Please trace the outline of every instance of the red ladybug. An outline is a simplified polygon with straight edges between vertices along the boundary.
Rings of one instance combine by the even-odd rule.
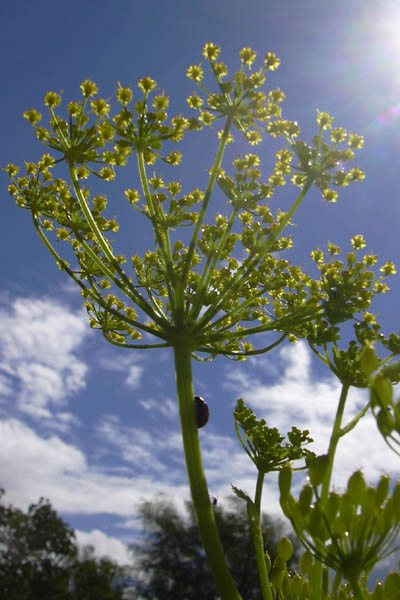
[[[202,397],[198,396],[194,396],[194,400],[196,417],[197,427],[200,428],[204,426],[208,422],[210,413],[209,408],[207,404]]]

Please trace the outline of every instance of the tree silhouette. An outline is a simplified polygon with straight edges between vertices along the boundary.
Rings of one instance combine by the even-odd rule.
[[[163,498],[155,502],[147,501],[142,503],[139,511],[143,529],[143,539],[131,546],[135,557],[136,590],[131,597],[155,600],[183,599],[188,600],[215,600],[219,598],[215,585],[208,568],[191,501],[186,503],[186,514],[182,515],[174,505]],[[229,565],[242,597],[248,600],[258,600],[262,598],[259,583],[257,567],[245,503],[234,496],[222,506],[214,506],[215,518]],[[283,522],[263,514],[263,532],[265,548],[273,560],[276,555],[276,544],[285,532]],[[299,545],[290,535],[295,550],[289,566],[293,568],[297,565]]]
[[[48,501],[42,498],[35,504],[31,504],[25,512],[11,505],[6,506],[1,501],[4,491],[0,490],[0,600],[119,600],[123,598],[120,582],[123,577],[123,570],[115,563],[107,558],[95,558],[90,547],[85,550],[82,558],[79,558],[74,532],[57,514]]]

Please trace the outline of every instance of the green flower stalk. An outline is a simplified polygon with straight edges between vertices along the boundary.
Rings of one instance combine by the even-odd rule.
[[[337,202],[337,188],[364,179],[359,167],[344,168],[364,142],[361,137],[332,126],[332,117],[323,111],[317,114],[317,133],[310,145],[299,140],[299,125],[282,117],[281,104],[285,96],[279,88],[264,89],[268,74],[279,66],[279,58],[268,52],[257,71],[252,68],[257,54],[247,47],[240,51],[240,67],[229,82],[225,63],[218,61],[220,48],[208,42],[202,52],[211,72],[214,89],[208,90],[202,65],[191,65],[186,74],[199,89],[187,98],[188,107],[197,115],[168,117],[169,99],[149,76],[138,80],[139,99],[131,88],[118,85],[116,98],[119,108],[113,113],[110,101],[97,97],[98,87],[88,79],[81,84],[82,100],[69,102],[62,115],[60,94],[47,92],[44,102],[49,112],[48,126],[41,125],[41,115],[33,108],[23,114],[35,129],[37,139],[50,150],[35,164],[27,161],[22,176],[15,165],[5,167],[11,181],[8,192],[20,207],[30,211],[37,233],[59,266],[80,287],[91,327],[100,330],[107,341],[119,347],[138,349],[171,348],[174,352],[177,390],[185,455],[191,490],[207,557],[222,599],[240,598],[226,565],[210,506],[195,422],[191,368],[191,358],[213,358],[220,354],[237,360],[270,350],[287,338],[303,337],[314,320],[318,325],[335,303],[330,293],[277,253],[291,248],[293,242],[284,233],[312,185],[318,186],[325,201]],[[115,251],[110,236],[119,230],[116,218],[106,214],[108,201],[105,194],[93,195],[89,181],[108,183],[128,161],[135,155],[139,187],[123,192],[136,217],[151,223],[155,248],[127,257]],[[180,164],[183,155],[174,147],[187,135],[221,122],[206,188],[183,192],[179,180],[167,180],[159,167],[169,170]],[[284,142],[277,154],[269,177],[262,179],[259,156],[251,152],[236,157],[231,168],[224,164],[225,147],[232,142],[234,130],[254,147],[267,135]],[[268,201],[289,181],[298,189],[288,212],[273,211]],[[227,213],[209,216],[212,197],[217,193],[226,196]],[[269,345],[255,348],[251,342],[252,336],[272,332]],[[337,284],[338,292],[351,297],[351,288]]]
[[[242,447],[257,468],[258,474],[254,501],[241,490],[233,486],[233,490],[236,495],[246,501],[248,513],[256,555],[261,586],[264,600],[273,600],[269,576],[270,566],[267,562],[263,542],[261,520],[261,507],[262,491],[265,475],[270,472],[279,471],[290,461],[313,457],[315,454],[302,446],[312,442],[308,430],[300,431],[295,427],[287,434],[288,440],[285,444],[282,444],[284,437],[280,435],[277,429],[268,427],[264,419],[258,420],[253,413],[251,409],[246,406],[243,400],[239,399],[236,404],[234,414],[236,434]],[[280,591],[286,567],[286,563],[292,555],[293,550],[290,540],[284,538],[278,545],[278,555],[270,575],[273,587]]]

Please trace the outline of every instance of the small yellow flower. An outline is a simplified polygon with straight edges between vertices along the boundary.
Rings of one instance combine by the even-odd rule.
[[[180,183],[178,182],[170,182],[167,187],[170,194],[174,196],[181,192],[182,187]]]
[[[203,103],[203,99],[195,93],[187,98],[187,102],[190,108],[195,109],[199,109],[202,107]]]
[[[269,52],[265,55],[264,61],[264,65],[270,70],[275,70],[279,67],[280,63],[280,59],[276,57],[275,53]]]
[[[258,73],[253,73],[249,78],[249,82],[253,88],[261,87],[265,82],[265,78],[262,74]]]
[[[355,250],[358,250],[363,248],[366,247],[366,243],[363,236],[361,235],[356,235],[351,238],[351,244]]]
[[[348,172],[348,176],[349,180],[355,182],[359,182],[365,179],[365,173],[360,169],[361,168],[355,167]]]
[[[98,89],[95,83],[89,80],[86,80],[81,83],[80,88],[83,95],[86,98],[94,95],[98,93]]]
[[[340,253],[340,248],[336,245],[330,242],[328,242],[327,247],[328,245],[328,250],[330,254],[331,257]]]
[[[350,149],[346,149],[341,152],[341,160],[344,161],[352,160],[354,157],[354,152]]]
[[[99,283],[100,287],[103,289],[109,289],[111,288],[111,284],[110,281],[106,280],[101,280]]]
[[[278,88],[271,90],[268,94],[268,98],[274,103],[278,103],[282,102],[285,98],[285,94],[284,93],[280,88]]]
[[[203,57],[211,61],[215,61],[218,57],[220,52],[220,48],[219,46],[212,43],[206,43],[204,47],[203,48]]]
[[[115,177],[115,172],[109,167],[104,167],[98,173],[100,177],[107,181],[110,181],[114,179]]]
[[[311,251],[310,256],[316,263],[323,263],[324,261],[324,254],[322,250],[319,249]]]
[[[370,255],[365,255],[362,260],[363,264],[364,264],[367,266],[373,266],[377,263],[378,257],[377,255],[369,254]]]
[[[149,178],[149,182],[151,186],[152,186],[154,190],[161,189],[165,187],[164,181],[163,181],[162,177],[152,177],[154,178]]]
[[[123,105],[126,106],[132,100],[133,94],[132,90],[128,87],[123,87],[119,86],[117,90],[116,96],[118,101],[119,102]]]
[[[106,103],[103,99],[96,99],[90,103],[93,113],[99,116],[102,115],[106,115],[109,113],[110,109],[110,105]]]
[[[388,285],[385,283],[379,281],[374,284],[374,291],[377,293],[386,293],[390,289]]]
[[[46,153],[46,154],[43,155],[38,163],[39,170],[47,169],[53,167],[55,163],[55,159],[50,155]]]
[[[72,117],[77,116],[80,111],[81,107],[80,104],[74,101],[68,102],[67,109],[69,113]]]
[[[260,164],[260,159],[258,155],[254,154],[246,154],[245,157],[246,164],[246,168],[255,167],[259,166]]]
[[[363,136],[358,135],[351,133],[349,135],[348,142],[348,146],[353,149],[360,149],[362,148],[364,144],[364,140]]]
[[[31,175],[33,175],[36,173],[37,169],[36,165],[34,163],[30,162],[25,162],[25,164],[26,172]]]
[[[300,174],[296,174],[291,177],[291,182],[296,186],[301,187],[306,183],[307,179],[306,175]]]
[[[99,213],[105,210],[105,209],[107,205],[107,201],[105,197],[100,195],[97,196],[96,196],[92,199],[93,205],[94,210]]]
[[[253,63],[256,57],[256,52],[251,50],[249,47],[244,47],[244,48],[240,50],[239,55],[242,63],[250,67]]]
[[[135,204],[140,198],[140,196],[137,190],[135,189],[128,189],[124,191],[124,194],[128,200],[131,204]]]
[[[323,198],[327,201],[332,203],[337,202],[338,197],[338,193],[334,190],[327,188],[329,189],[324,190],[322,194]]]
[[[52,231],[54,228],[54,226],[52,222],[46,219],[44,220],[43,221],[43,227],[48,231]]]
[[[297,122],[295,121],[285,121],[285,131],[287,135],[291,138],[297,137],[300,133],[300,128]]]
[[[339,143],[345,140],[347,133],[345,129],[341,127],[337,127],[332,129],[330,136],[331,141],[335,143]]]
[[[78,179],[84,179],[88,178],[89,174],[90,174],[89,170],[82,166],[80,166],[74,169],[75,174]]]
[[[177,116],[170,120],[172,121],[171,122],[172,126],[177,129],[184,129],[188,127],[189,125],[189,120],[180,116]]]
[[[187,70],[186,74],[188,78],[196,82],[200,82],[203,78],[203,70],[201,66],[202,65],[191,65]]]
[[[19,171],[19,167],[10,163],[6,165],[5,170],[11,178],[17,175]]]
[[[101,137],[106,141],[109,141],[113,139],[114,135],[114,131],[110,124],[104,121],[98,125],[98,132]]]
[[[325,112],[321,112],[317,110],[317,120],[316,118],[317,123],[322,130],[330,129],[334,118],[329,115],[329,113]]]
[[[203,125],[207,126],[211,126],[211,125],[215,119],[215,116],[211,113],[207,111],[203,111],[199,114],[198,119]]]
[[[167,155],[166,160],[168,163],[174,166],[175,166],[179,165],[182,159],[182,155],[180,152],[176,151],[172,151]]]
[[[367,312],[365,312],[363,316],[364,320],[364,322],[370,325],[372,325],[376,324],[376,318],[374,314]]]
[[[61,101],[61,96],[54,92],[47,92],[45,95],[44,100],[44,104],[50,108],[55,107],[60,105]]]
[[[220,78],[226,77],[228,73],[227,65],[225,63],[221,62],[217,63],[215,63],[213,68],[214,70],[215,75]]]
[[[273,174],[269,177],[268,181],[271,186],[276,187],[285,185],[286,182],[284,178],[281,176],[277,174]]]
[[[277,104],[273,102],[268,102],[267,105],[266,110],[268,117],[273,117],[278,118],[280,117],[282,112],[281,107]]]
[[[248,141],[250,145],[255,145],[259,144],[262,140],[262,138],[261,134],[257,131],[247,131],[246,134],[247,141]]]
[[[396,267],[392,261],[389,261],[385,263],[385,265],[380,268],[380,271],[386,275],[392,275],[397,273]]]
[[[23,113],[23,117],[29,121],[32,125],[34,125],[40,121],[42,117],[42,116],[39,112],[34,109],[29,109]]]
[[[156,95],[153,100],[152,105],[157,111],[161,111],[167,109],[169,105],[169,97],[162,94],[160,95]]]
[[[141,89],[144,94],[148,94],[150,92],[155,88],[157,84],[155,80],[154,80],[149,77],[145,77],[138,80],[138,87]]]
[[[335,172],[334,177],[334,181],[335,185],[343,187],[349,185],[349,179],[348,172],[347,174],[344,170],[340,170]]]

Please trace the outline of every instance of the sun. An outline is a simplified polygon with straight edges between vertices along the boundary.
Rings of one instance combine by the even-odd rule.
[[[353,97],[354,101],[371,119],[371,127],[379,128],[400,119],[400,0],[387,0],[379,2],[365,2],[362,6],[358,15],[352,18],[347,27],[345,47],[342,51],[347,64],[345,69],[346,73],[345,85]]]

